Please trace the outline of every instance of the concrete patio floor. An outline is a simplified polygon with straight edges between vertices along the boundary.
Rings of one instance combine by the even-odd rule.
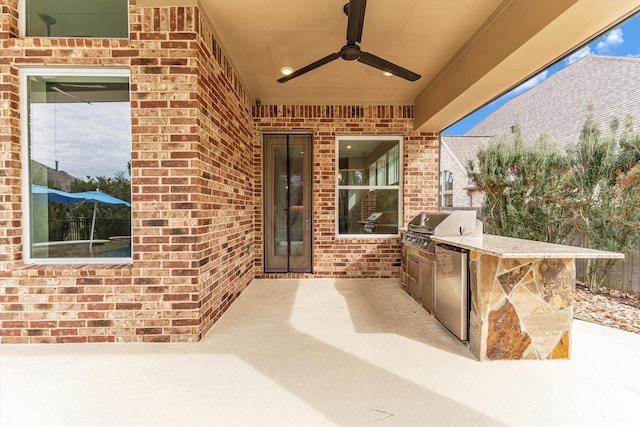
[[[0,345],[0,426],[96,426],[287,426],[341,425],[412,426],[616,426],[640,425],[640,335],[574,320],[572,359],[555,361],[477,362],[463,345],[414,303],[395,280],[354,280],[313,279],[307,280],[255,280],[199,344],[122,344]]]

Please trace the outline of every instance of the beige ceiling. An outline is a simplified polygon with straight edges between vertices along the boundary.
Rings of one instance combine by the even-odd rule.
[[[640,9],[639,0],[368,0],[360,48],[423,75],[418,81],[412,83],[396,77],[384,77],[380,71],[355,61],[337,60],[286,83],[277,83],[280,68],[286,66],[298,69],[331,53],[338,52],[345,43],[347,18],[342,9],[347,0],[199,0],[225,49],[253,98],[265,104],[346,104],[415,105],[417,127],[430,131],[441,130]],[[147,0],[147,2],[180,2],[180,0]]]

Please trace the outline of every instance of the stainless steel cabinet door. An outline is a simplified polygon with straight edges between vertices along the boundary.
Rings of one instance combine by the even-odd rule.
[[[461,340],[468,340],[468,330],[468,252],[462,250],[462,252],[438,245],[436,249],[437,262],[436,272],[435,313],[438,320],[448,329]]]

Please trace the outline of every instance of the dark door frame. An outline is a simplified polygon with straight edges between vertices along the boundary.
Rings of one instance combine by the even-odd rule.
[[[313,131],[307,131],[289,132],[287,131],[263,132],[263,187],[262,191],[263,201],[263,273],[313,273],[313,268],[313,160]],[[274,161],[272,144],[282,144],[282,141],[268,142],[269,137],[277,137],[284,138],[287,156],[286,174],[287,178],[286,213],[286,255],[276,255],[275,211],[270,215],[268,210],[275,208],[274,198],[275,184],[269,174],[275,174],[275,164],[268,164]],[[291,172],[289,159],[290,139],[294,136],[305,136],[309,138],[303,142],[305,146],[302,161],[303,188],[302,231],[302,255],[292,255],[292,212],[290,186]]]

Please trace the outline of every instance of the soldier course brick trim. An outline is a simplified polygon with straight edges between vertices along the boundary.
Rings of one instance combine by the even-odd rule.
[[[398,278],[400,273],[400,239],[377,238],[361,239],[335,238],[335,189],[336,161],[335,142],[336,136],[349,135],[400,135],[404,137],[403,156],[403,174],[402,191],[404,224],[423,209],[437,209],[439,138],[438,134],[413,132],[413,108],[409,106],[312,105],[263,105],[252,109],[255,128],[255,151],[256,179],[260,181],[262,174],[262,132],[273,131],[294,131],[309,130],[313,132],[313,269],[313,274],[281,275],[263,273],[262,214],[256,216],[256,263],[255,272],[258,277],[337,277]],[[257,185],[256,195],[258,206],[262,206],[261,185]]]

